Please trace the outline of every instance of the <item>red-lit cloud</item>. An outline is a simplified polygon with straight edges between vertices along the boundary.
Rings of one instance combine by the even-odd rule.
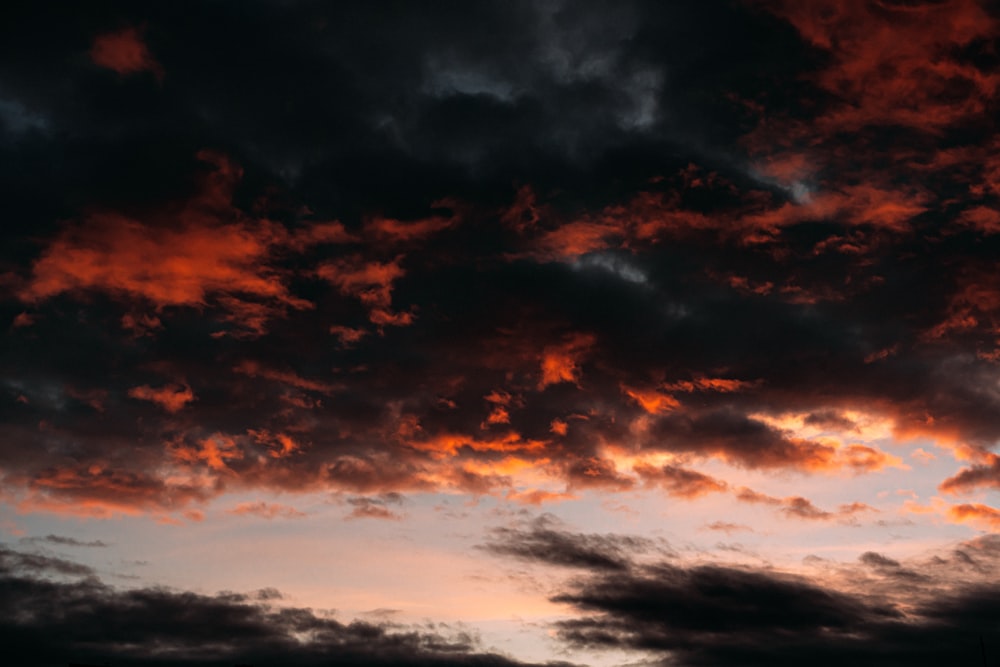
[[[190,387],[183,385],[167,385],[158,388],[154,388],[147,385],[141,385],[130,389],[128,393],[131,397],[142,400],[150,401],[159,405],[168,412],[175,413],[182,409],[196,398]]]
[[[541,375],[538,385],[540,390],[552,385],[565,382],[576,383],[580,380],[580,366],[589,349],[595,344],[595,337],[589,334],[574,334],[566,337],[564,341],[544,348],[541,355]]]
[[[163,78],[164,72],[162,67],[151,54],[143,38],[141,29],[134,27],[125,27],[120,30],[101,34],[94,38],[89,54],[92,61],[97,65],[114,71],[121,75],[133,74],[146,71],[152,73],[159,79]]]
[[[974,42],[994,38],[998,23],[979,0],[949,0],[942,2],[893,3],[862,0],[823,0],[807,3],[785,0],[764,5],[793,25],[809,43],[829,54],[830,64],[814,76],[818,86],[837,101],[816,120],[822,131],[854,131],[869,125],[899,125],[931,132],[987,112],[1000,84],[1000,76],[956,55]]]
[[[993,531],[1000,529],[1000,510],[980,503],[970,503],[953,506],[948,509],[948,516],[953,520],[960,523],[970,523],[982,526]]]

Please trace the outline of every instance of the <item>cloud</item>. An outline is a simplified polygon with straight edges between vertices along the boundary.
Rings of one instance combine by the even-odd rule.
[[[962,469],[956,474],[943,481],[939,486],[940,490],[953,494],[969,492],[981,488],[1000,488],[1000,456],[989,453],[984,456],[985,461]]]
[[[291,519],[304,517],[306,514],[298,510],[293,507],[276,503],[268,503],[261,501],[256,502],[248,502],[240,503],[227,511],[227,513],[237,515],[249,515],[270,520],[278,517]]]
[[[633,469],[647,484],[662,487],[670,496],[692,499],[706,494],[725,491],[728,487],[727,483],[700,472],[673,465],[666,465],[661,468],[645,465],[638,465]]]
[[[128,26],[114,32],[103,33],[94,38],[89,54],[94,64],[114,71],[121,75],[132,74],[145,71],[153,73],[161,81],[164,75],[162,67],[151,54],[139,28]]]
[[[822,443],[791,437],[759,420],[728,410],[691,415],[669,415],[659,418],[652,428],[652,434],[663,443],[661,447],[669,451],[714,454],[740,465],[752,468],[783,467],[798,467],[808,470],[820,470],[836,466],[834,449]]]
[[[103,548],[111,545],[101,540],[80,540],[75,538],[51,534],[41,537],[24,538],[28,541],[37,542],[44,542],[60,546],[82,547],[95,548]]]
[[[388,508],[393,505],[401,505],[404,499],[399,493],[390,492],[377,497],[360,497],[348,498],[346,502],[353,507],[352,511],[344,518],[348,520],[367,519],[400,520],[404,517]]]
[[[564,382],[578,383],[580,376],[579,366],[587,352],[595,344],[595,338],[589,334],[573,334],[567,336],[565,340],[558,344],[548,346],[542,351],[541,360],[541,375],[538,385],[540,390],[552,385]]]
[[[0,568],[5,574],[9,573],[26,574],[30,576],[37,576],[45,574],[53,574],[69,576],[90,576],[94,574],[94,570],[88,566],[64,559],[40,554],[20,552],[0,545]]]
[[[947,512],[949,517],[953,520],[960,523],[970,523],[980,525],[994,531],[1000,529],[1000,510],[980,503],[967,503],[950,507]]]
[[[705,527],[709,530],[722,532],[729,534],[739,531],[746,531],[753,532],[753,529],[748,526],[724,521],[714,521]]]
[[[224,319],[259,334],[268,319],[286,310],[311,308],[310,302],[293,296],[279,270],[269,264],[277,248],[298,243],[283,226],[247,217],[231,204],[234,190],[244,171],[225,155],[203,150],[197,156],[214,170],[202,179],[200,191],[190,199],[172,207],[171,213],[152,213],[147,221],[113,211],[97,211],[66,227],[48,243],[41,256],[34,261],[31,276],[19,294],[24,301],[35,303],[68,292],[102,291],[117,296],[143,300],[158,309],[181,306],[201,308],[214,303],[224,309]]]
[[[652,549],[655,545],[650,539],[628,536],[607,536],[566,532],[555,516],[542,514],[523,527],[494,529],[488,542],[477,548],[498,556],[509,557],[528,562],[595,571],[623,571],[628,568],[633,553]]]
[[[850,520],[856,515],[863,512],[876,511],[873,507],[861,502],[846,503],[839,506],[836,512],[819,509],[809,499],[799,496],[793,496],[782,498],[773,497],[753,490],[746,487],[740,487],[735,494],[736,499],[742,502],[771,505],[779,508],[782,513],[788,517],[806,520],[826,521],[835,519]]]
[[[865,433],[860,414],[887,424],[885,438],[928,437],[940,446],[990,451],[1000,434],[995,371],[998,292],[987,259],[996,242],[985,213],[996,205],[995,131],[974,119],[994,99],[986,36],[997,19],[983,3],[953,0],[943,4],[732,3],[722,11],[686,1],[669,7],[627,2],[613,18],[599,6],[472,5],[423,32],[403,28],[424,15],[329,7],[316,16],[288,8],[218,9],[213,21],[234,27],[225,48],[187,21],[155,6],[45,33],[46,16],[24,10],[31,30],[3,32],[5,42],[23,51],[2,74],[3,95],[58,132],[1,132],[10,186],[0,275],[8,323],[27,312],[33,323],[6,330],[11,436],[0,451],[6,482],[22,510],[155,514],[188,512],[221,495],[257,490],[365,494],[450,491],[542,504],[585,493],[619,494],[653,479],[679,503],[731,485],[729,468],[830,475],[874,475],[903,463]],[[111,77],[78,57],[96,35],[118,35],[137,56]],[[990,487],[988,463],[978,458],[941,486],[954,492]],[[805,502],[774,506],[788,516],[848,518],[849,511]],[[167,72],[160,87],[145,85],[153,53]],[[726,472],[698,478],[707,459]],[[662,454],[684,459],[668,470]]]
[[[183,509],[193,503],[205,501],[216,494],[217,490],[193,480],[170,479],[154,474],[107,468],[95,464],[86,468],[72,467],[50,467],[39,472],[29,481],[27,494],[18,505],[24,511],[46,511],[69,516],[109,517],[116,513],[135,514]]]
[[[175,413],[183,409],[185,405],[191,402],[196,398],[190,387],[182,385],[169,385],[158,388],[154,388],[147,385],[141,385],[130,389],[128,393],[131,397],[142,400],[150,401],[159,405],[169,413]]]
[[[331,660],[343,665],[488,665],[505,667],[525,664],[497,655],[481,651],[469,635],[460,633],[448,636],[427,629],[361,621],[342,622],[329,615],[307,609],[273,605],[282,596],[272,588],[250,594],[222,593],[213,596],[162,588],[114,589],[91,575],[89,568],[71,568],[62,561],[4,550],[0,552],[0,584],[6,592],[0,604],[0,633],[8,659],[21,664],[45,664],[74,662],[157,665],[165,661],[180,665],[277,663],[296,666],[328,664]],[[57,581],[38,576],[47,570],[71,577],[69,581]]]
[[[792,2],[771,3],[768,8],[787,20],[814,46],[830,53],[830,65],[816,74],[816,84],[838,101],[816,121],[835,131],[856,130],[866,125],[902,125],[933,132],[982,112],[997,93],[1000,77],[958,55],[964,49],[974,49],[996,31],[996,21],[983,2],[976,0],[956,0],[945,2],[896,3],[838,2],[830,0],[805,6]]]
[[[936,665],[948,655],[976,655],[977,642],[967,639],[987,630],[1000,596],[988,573],[990,566],[1000,555],[994,535],[959,544],[951,552],[904,564],[879,553],[862,553],[857,565],[839,564],[840,576],[794,573],[777,569],[701,562],[638,560],[632,557],[648,549],[648,542],[632,546],[620,535],[581,535],[537,520],[530,532],[507,529],[493,532],[494,542],[486,546],[495,554],[555,566],[569,565],[588,573],[563,582],[551,599],[580,615],[555,622],[559,637],[576,650],[633,649],[677,665],[794,665],[807,658],[820,665],[852,663]]]

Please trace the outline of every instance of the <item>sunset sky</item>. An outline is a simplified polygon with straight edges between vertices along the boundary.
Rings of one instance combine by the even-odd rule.
[[[0,663],[33,666],[81,663],[139,667],[364,665],[772,667],[981,665],[1000,661],[1000,6],[988,0],[683,0],[102,2],[2,2],[0,30]]]

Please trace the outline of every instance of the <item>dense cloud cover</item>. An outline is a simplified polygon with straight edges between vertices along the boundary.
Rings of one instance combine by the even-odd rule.
[[[5,3],[0,12],[0,419],[0,502],[19,513],[98,518],[141,516],[172,523],[202,520],[207,505],[234,495],[229,514],[279,520],[302,518],[294,494],[327,493],[346,498],[348,518],[403,521],[405,495],[444,492],[538,507],[581,497],[655,491],[674,503],[724,497],[784,521],[849,526],[878,513],[862,498],[817,501],[808,488],[780,497],[747,485],[745,474],[856,478],[938,461],[935,498],[900,506],[905,512],[990,531],[1000,529],[1000,272],[999,12],[986,0],[762,0],[633,2],[289,2]],[[561,626],[567,642],[672,650],[684,664],[765,664],[775,631],[805,652],[824,633],[823,658],[859,661],[894,651],[911,636],[952,638],[967,607],[996,619],[995,593],[956,590],[903,618],[899,611],[767,572],[642,566],[596,535],[572,542],[542,525],[532,533],[499,534],[478,551],[605,572],[554,598],[602,616]],[[308,615],[291,619],[253,605],[238,607],[241,627],[277,624],[256,649],[273,656],[305,622],[348,644],[354,629]],[[690,601],[685,623],[713,616],[713,605],[736,605],[733,627],[748,644],[715,654],[716,628],[679,628],[663,610],[677,597]],[[176,604],[173,592],[134,600],[89,581],[57,585],[32,580],[17,585],[117,605]],[[287,504],[245,498],[264,492],[286,494]],[[742,528],[721,516],[718,531]],[[231,602],[198,597],[206,608]]]

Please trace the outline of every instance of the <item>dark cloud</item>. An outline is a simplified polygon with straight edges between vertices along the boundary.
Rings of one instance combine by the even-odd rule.
[[[660,468],[654,468],[650,466],[642,466],[636,467],[636,472],[649,484],[662,487],[670,495],[683,498],[693,498],[709,493],[725,491],[728,487],[727,483],[700,472],[673,465],[667,465]]]
[[[859,558],[860,561],[865,564],[877,568],[898,568],[901,564],[897,561],[875,552],[864,552]]]
[[[478,548],[496,555],[516,558],[523,561],[595,571],[624,571],[629,567],[633,553],[654,550],[656,544],[650,539],[632,536],[607,536],[592,534],[571,533],[563,530],[560,522],[550,515],[542,515],[532,520],[527,526],[516,528],[497,528],[492,531],[490,541]]]
[[[960,544],[949,556],[903,563],[872,551],[859,555],[859,565],[843,564],[807,575],[765,568],[713,563],[654,562],[630,558],[640,552],[617,535],[579,535],[549,524],[543,531],[536,525],[531,533],[509,530],[494,532],[494,542],[487,546],[495,554],[557,566],[571,564],[587,573],[565,583],[551,599],[583,614],[557,623],[560,638],[579,650],[635,649],[661,656],[665,665],[792,665],[807,660],[820,665],[850,664],[931,665],[977,656],[979,634],[994,634],[1000,593],[979,561],[995,563],[1000,556],[994,535]],[[614,560],[594,558],[595,545],[616,545]],[[576,550],[589,548],[590,557],[579,557]]]
[[[615,493],[654,483],[679,499],[721,490],[728,484],[696,469],[707,458],[752,469],[868,474],[901,462],[873,446],[800,437],[771,419],[797,413],[806,424],[853,440],[858,432],[849,411],[875,413],[901,437],[919,436],[974,449],[969,467],[941,485],[956,494],[996,485],[990,452],[1000,435],[1000,399],[995,391],[1000,292],[992,266],[1000,241],[989,213],[997,205],[996,130],[983,119],[998,93],[990,39],[998,18],[984,2],[953,0],[944,4],[822,3],[808,10],[791,3],[478,3],[432,12],[377,3],[212,5],[195,20],[173,3],[104,3],[85,12],[61,3],[8,3],[0,31],[0,178],[8,187],[0,264],[0,317],[6,321],[0,409],[8,434],[0,450],[5,486],[24,509],[104,516],[116,513],[182,514],[230,492],[256,489],[377,494],[443,490],[536,502],[588,491]],[[685,459],[676,466],[630,469],[608,453],[609,445],[632,456],[668,452]],[[504,463],[516,459],[544,470],[552,489],[521,489]],[[824,510],[786,498],[785,513],[800,518],[843,518],[857,509]],[[353,512],[391,519],[377,502],[362,501]],[[962,515],[990,518],[988,505]],[[80,17],[53,26],[55,14]]]
[[[59,546],[84,547],[95,547],[102,548],[111,546],[102,540],[82,540],[71,537],[50,534],[43,537],[38,537],[26,538],[25,541],[34,542],[43,542]]]
[[[87,566],[64,559],[43,554],[20,552],[0,544],[0,565],[4,572],[19,573],[35,576],[46,574],[53,574],[73,576],[86,576],[94,574],[94,570]]]
[[[683,568],[660,566],[613,577],[595,578],[553,599],[598,615],[560,623],[560,635],[574,646],[597,648],[628,648],[659,651],[670,658],[664,664],[699,665],[794,665],[807,660],[814,664],[930,665],[975,659],[979,634],[993,635],[1000,594],[992,584],[961,588],[939,595],[905,612],[857,593],[844,593],[804,579],[772,572],[717,566]]]
[[[349,519],[359,519],[368,518],[394,520],[399,520],[403,516],[393,511],[389,507],[403,505],[403,498],[399,493],[389,492],[377,497],[354,497],[346,499],[347,504],[351,505],[354,509],[344,518]]]
[[[961,470],[955,475],[943,481],[940,486],[941,490],[950,493],[959,493],[979,488],[1000,488],[1000,456],[993,454],[989,454],[983,463],[978,463]]]
[[[5,549],[0,554],[0,635],[10,664],[48,666],[74,662],[123,665],[218,665],[245,664],[320,665],[334,663],[349,665],[488,665],[498,667],[523,664],[496,654],[480,652],[473,637],[460,631],[447,635],[424,629],[364,621],[340,622],[329,615],[308,609],[272,606],[282,595],[273,589],[263,589],[250,594],[222,593],[212,596],[160,588],[115,589],[90,576],[57,582],[40,575],[52,572],[76,577],[93,573],[87,568]]]

